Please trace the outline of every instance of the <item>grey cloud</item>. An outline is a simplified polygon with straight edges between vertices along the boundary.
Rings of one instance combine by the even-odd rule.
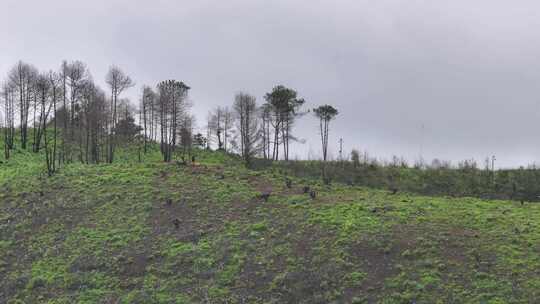
[[[245,90],[257,96],[260,103],[265,92],[280,83],[297,89],[311,107],[324,103],[335,104],[341,113],[331,129],[332,154],[336,155],[338,138],[343,136],[347,152],[353,147],[367,150],[373,155],[389,158],[394,154],[416,159],[422,151],[426,159],[437,157],[454,161],[473,157],[480,161],[487,155],[497,154],[500,166],[515,166],[540,159],[539,127],[540,119],[538,84],[540,80],[540,34],[540,3],[533,1],[512,2],[499,0],[413,1],[400,0],[354,1],[350,0],[324,1],[303,0],[159,1],[70,1],[66,0],[34,1],[3,0],[0,16],[0,73],[5,74],[16,60],[21,59],[32,63],[42,69],[56,69],[62,59],[80,59],[88,64],[96,81],[102,85],[109,64],[119,65],[136,80],[138,86],[145,84],[153,85],[162,79],[176,78],[190,83],[194,110],[202,127],[207,110],[219,104],[231,104],[235,91]],[[319,150],[315,119],[307,116],[298,123],[297,134],[308,142],[295,145],[296,155],[304,158],[311,149],[316,155]],[[140,88],[134,88],[127,93],[132,100],[137,100]]]

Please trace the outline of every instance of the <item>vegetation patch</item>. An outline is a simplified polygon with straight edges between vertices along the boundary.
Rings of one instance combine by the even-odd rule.
[[[198,151],[197,163],[184,165],[161,163],[157,149],[146,158],[156,160],[139,162],[131,158],[114,164],[90,166],[77,164],[66,165],[52,177],[39,176],[39,159],[28,153],[12,154],[13,162],[23,158],[26,167],[16,170],[11,168],[11,162],[1,171],[0,196],[0,302],[18,303],[194,303],[534,303],[539,296],[540,205],[472,198],[432,197],[338,184],[326,184],[289,176],[279,166],[255,171],[245,168],[239,160],[220,152]],[[306,186],[317,193],[314,199],[303,191]],[[259,197],[264,190],[271,194],[267,202]],[[29,191],[28,184],[37,186]]]

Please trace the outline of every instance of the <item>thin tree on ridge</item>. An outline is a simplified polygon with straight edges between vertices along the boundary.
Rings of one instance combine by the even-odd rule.
[[[258,144],[260,132],[259,131],[259,124],[257,114],[258,110],[255,97],[245,93],[238,93],[235,97],[233,108],[237,118],[237,129],[239,130],[240,138],[240,151],[244,160],[249,164],[253,156],[258,152],[259,148]]]
[[[121,69],[115,66],[111,66],[106,76],[106,82],[109,86],[111,90],[111,122],[109,138],[109,145],[108,162],[112,163],[114,159],[115,137],[115,129],[117,122],[117,106],[118,96],[125,90],[135,85],[134,84],[130,77],[124,73]]]
[[[333,107],[334,106],[328,105],[323,105],[313,109],[313,111],[316,117],[319,118],[320,126],[321,139],[323,155],[323,161],[327,161],[328,142],[329,126],[329,122],[335,118],[338,114],[338,110]]]
[[[283,156],[286,161],[289,159],[289,146],[290,140],[295,138],[292,134],[292,129],[295,119],[300,115],[299,110],[301,106],[305,103],[305,100],[297,97],[297,92],[282,85],[278,85],[273,88],[271,92],[267,93],[264,98],[267,102],[265,106],[270,108],[269,114],[270,118],[269,121],[273,128],[274,134],[272,157],[273,160],[279,160],[279,151],[280,145],[283,145]]]

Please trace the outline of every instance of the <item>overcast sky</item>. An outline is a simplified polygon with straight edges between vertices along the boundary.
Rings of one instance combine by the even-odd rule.
[[[154,85],[160,80],[173,78],[184,81],[193,88],[190,93],[199,126],[204,126],[207,111],[215,106],[231,104],[235,93],[240,90],[254,94],[262,104],[264,93],[279,83],[296,89],[307,101],[306,109],[325,103],[334,104],[340,112],[338,119],[331,124],[330,153],[337,157],[338,138],[343,136],[345,152],[355,148],[368,151],[371,155],[389,159],[393,154],[415,160],[422,154],[425,159],[440,158],[454,161],[475,158],[481,163],[486,156],[496,154],[498,166],[516,166],[540,160],[540,1],[478,0],[376,0],[226,0],[195,0],[191,1],[165,0],[142,1],[136,0],[0,0],[0,74],[3,79],[16,60],[28,61],[43,70],[57,69],[63,59],[85,61],[98,85],[104,86],[104,75],[111,64],[118,65],[138,83],[125,96],[137,102],[142,84]],[[300,121],[295,133],[307,143],[295,145],[293,155],[303,158],[320,156],[317,121],[308,115]]]

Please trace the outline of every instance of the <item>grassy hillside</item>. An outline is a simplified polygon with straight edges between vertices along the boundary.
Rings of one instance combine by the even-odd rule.
[[[0,303],[537,303],[540,298],[540,205],[466,198],[432,198],[336,184],[327,187],[293,177],[292,189],[286,187],[282,169],[272,168],[260,171],[246,170],[238,161],[219,153],[200,154],[196,165],[183,166],[161,163],[155,152],[140,163],[127,159],[112,165],[67,165],[51,178],[44,176],[42,159],[31,153],[15,152],[10,160],[0,165]],[[306,184],[318,192],[313,200],[302,189]],[[272,193],[267,202],[259,198],[259,193],[268,191]]]

